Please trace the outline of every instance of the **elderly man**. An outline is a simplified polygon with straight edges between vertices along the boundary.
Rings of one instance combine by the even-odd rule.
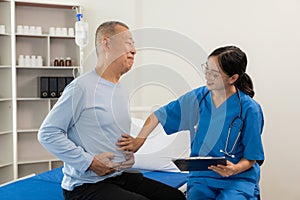
[[[130,129],[131,119],[129,109],[129,99],[123,89],[122,83],[119,81],[121,76],[131,69],[136,52],[131,34],[128,27],[123,23],[115,21],[110,21],[102,24],[97,28],[95,42],[98,59],[97,66],[91,71],[84,74],[76,79],[66,87],[62,95],[42,124],[38,134],[38,138],[41,144],[52,153],[64,162],[62,187],[64,196],[66,200],[76,199],[91,200],[147,200],[151,199],[156,200],[175,200],[185,199],[184,195],[178,190],[166,185],[144,177],[141,173],[125,170],[134,164],[134,158],[132,153],[125,151],[120,151],[116,145],[118,138],[124,133],[129,133]]]

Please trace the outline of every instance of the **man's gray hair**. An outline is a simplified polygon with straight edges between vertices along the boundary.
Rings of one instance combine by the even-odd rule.
[[[101,44],[101,41],[103,36],[106,37],[110,37],[116,34],[117,34],[117,30],[115,28],[117,25],[122,26],[128,29],[130,28],[125,24],[121,22],[117,21],[108,21],[103,23],[97,28],[95,38],[95,45],[97,53],[98,55],[98,46],[102,45]]]

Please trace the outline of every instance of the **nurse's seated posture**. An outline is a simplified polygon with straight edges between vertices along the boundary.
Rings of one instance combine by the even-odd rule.
[[[192,200],[206,200],[210,199],[225,200],[252,200],[259,199],[259,193],[260,165],[264,160],[264,154],[261,136],[263,128],[264,122],[262,110],[260,106],[256,101],[252,99],[254,95],[252,79],[246,74],[247,59],[246,54],[238,48],[234,46],[227,46],[216,49],[210,54],[206,63],[202,65],[205,74],[206,82],[206,86],[200,87],[187,93],[176,100],[162,107],[149,116],[138,136],[134,138],[129,135],[125,134],[119,140],[118,144],[124,149],[136,152],[143,144],[147,137],[156,126],[161,123],[166,133],[171,134],[184,130],[190,130],[191,145],[191,157],[200,156],[209,156],[218,157],[225,156],[227,161],[226,165],[209,166],[207,170],[201,171],[193,171],[189,173],[187,189],[187,199]]]

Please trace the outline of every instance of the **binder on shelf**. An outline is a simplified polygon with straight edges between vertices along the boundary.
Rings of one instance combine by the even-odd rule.
[[[40,82],[39,80],[40,86],[40,97],[42,98],[46,98],[50,97],[49,88],[49,81],[48,77],[40,77]]]
[[[66,77],[66,85],[64,86],[66,86],[74,80],[74,77]]]
[[[40,91],[39,91],[41,99],[42,98],[57,98],[61,96],[64,89],[68,84],[74,80],[74,78],[72,77],[39,77]]]
[[[66,77],[57,77],[57,87],[58,97],[60,97],[61,96],[64,89],[66,85]]]
[[[49,77],[49,87],[50,97],[53,98],[58,97],[58,92],[57,81],[57,77]]]

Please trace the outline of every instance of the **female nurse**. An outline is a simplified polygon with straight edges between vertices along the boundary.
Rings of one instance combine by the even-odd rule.
[[[176,100],[162,107],[150,115],[146,121],[138,136],[134,138],[126,134],[121,137],[117,143],[121,149],[136,152],[142,145],[148,136],[158,123],[162,124],[164,129],[167,134],[172,134],[184,130],[189,130],[191,135],[191,157],[200,156],[209,156],[218,157],[225,156],[227,163],[226,165],[209,166],[207,170],[199,171],[191,171],[188,178],[187,197],[190,200],[206,200],[210,199],[225,200],[252,200],[259,199],[259,188],[260,166],[264,160],[264,154],[261,136],[264,123],[262,110],[259,104],[253,99],[254,93],[252,80],[246,73],[247,59],[246,55],[240,48],[233,46],[226,46],[215,49],[208,57],[207,62],[202,65],[204,71],[206,82],[206,86],[200,87],[185,94]]]

